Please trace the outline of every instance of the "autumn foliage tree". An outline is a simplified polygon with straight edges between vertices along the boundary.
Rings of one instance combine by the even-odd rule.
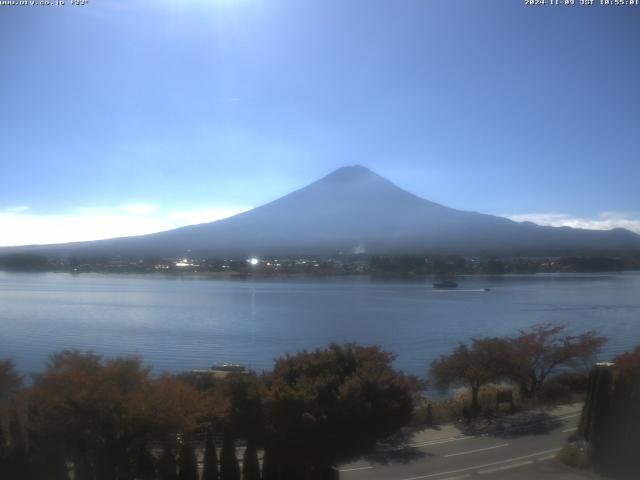
[[[621,374],[627,377],[632,378],[640,376],[640,344],[633,351],[624,353],[614,358],[614,362]]]
[[[43,434],[64,446],[68,455],[90,476],[101,478],[112,478],[129,471],[128,450],[138,441],[143,441],[148,430],[148,424],[144,404],[151,391],[151,386],[148,369],[142,367],[138,360],[121,358],[105,361],[100,356],[72,351],[64,351],[51,357],[46,371],[35,378],[32,400],[39,408],[38,414],[32,420]]]
[[[524,331],[510,341],[511,354],[509,364],[509,377],[519,385],[521,395],[528,398],[534,397],[550,375],[561,368],[588,368],[591,364],[595,355],[606,341],[606,337],[598,336],[595,331],[589,331],[579,335],[570,335],[565,333],[567,325],[557,325],[550,323],[541,323],[533,326],[529,329]]]
[[[522,331],[516,337],[504,337],[473,339],[470,345],[461,344],[450,354],[444,355],[432,362],[430,373],[436,385],[443,389],[458,385],[470,387],[472,401],[471,408],[473,413],[477,413],[480,408],[478,398],[480,387],[488,383],[503,380],[513,380],[519,387],[522,396],[526,398],[534,397],[549,376],[561,369],[576,369],[589,366],[606,339],[592,331],[577,335],[565,334],[566,326],[544,323],[535,325],[528,330]]]
[[[144,453],[151,441],[160,441],[173,446],[178,432],[186,432],[195,427],[200,408],[198,392],[168,374],[155,379],[136,357],[123,357],[105,360],[97,355],[72,351],[64,351],[52,356],[45,371],[35,377],[30,400],[38,408],[31,419],[30,427],[62,448],[66,457],[75,463],[75,478],[104,479],[129,478],[139,470],[149,471],[148,458]]]
[[[440,389],[447,389],[453,386],[459,385],[468,387],[471,392],[471,407],[472,413],[477,413],[480,409],[478,398],[480,388],[485,384],[499,380],[506,375],[510,359],[510,351],[509,340],[502,338],[482,338],[472,340],[469,346],[461,342],[451,354],[441,356],[431,363],[430,375]]]

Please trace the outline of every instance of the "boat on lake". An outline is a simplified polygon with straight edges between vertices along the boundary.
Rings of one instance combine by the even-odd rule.
[[[211,371],[228,372],[232,372],[241,373],[246,371],[246,366],[241,364],[224,363],[222,364],[215,364],[211,367]]]
[[[225,378],[227,375],[235,373],[247,373],[246,366],[241,364],[224,363],[220,364],[216,364],[212,365],[209,369],[195,369],[191,370],[191,373],[200,376],[204,375],[207,376],[212,376],[215,378]]]

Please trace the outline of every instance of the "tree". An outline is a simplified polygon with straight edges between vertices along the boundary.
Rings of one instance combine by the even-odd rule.
[[[483,338],[481,339],[473,339],[470,346],[460,343],[456,349],[449,355],[444,355],[435,360],[431,364],[430,376],[435,380],[435,384],[443,390],[455,385],[463,385],[469,387],[471,391],[471,414],[477,414],[480,410],[478,398],[480,387],[488,383],[498,380],[506,375],[509,359],[509,344],[506,339],[498,338]]]
[[[256,448],[254,442],[248,442],[244,453],[243,460],[243,480],[260,480],[260,472],[259,465]]]
[[[163,452],[158,461],[157,467],[158,477],[159,480],[178,480],[177,469],[177,465],[174,454],[172,446],[167,443],[163,447]]]
[[[6,478],[7,458],[7,444],[2,423],[0,423],[0,478]]]
[[[361,347],[354,344],[331,344],[329,348],[276,359],[274,372],[266,378],[267,394],[265,405],[265,417],[267,428],[266,448],[271,464],[267,473],[266,459],[264,477],[277,470],[280,475],[293,475],[299,479],[312,478],[329,466],[351,460],[371,451],[379,440],[396,431],[410,420],[414,403],[414,395],[419,385],[415,379],[394,370],[391,366],[394,356],[376,347]]]
[[[208,429],[206,437],[205,444],[204,463],[202,476],[202,480],[219,480],[217,453],[212,430]]]
[[[69,480],[69,473],[65,458],[60,449],[53,445],[46,444],[35,453],[36,454],[31,456],[31,462],[29,470],[29,478],[32,480],[38,480],[46,478],[48,480]]]
[[[634,375],[636,376],[640,374],[640,345],[638,345],[633,351],[624,353],[616,357],[613,361],[615,363],[622,375],[633,377]]]
[[[43,269],[48,263],[47,257],[38,255],[17,253],[15,254],[11,254],[0,257],[0,265],[9,270],[20,271],[30,271]]]
[[[40,436],[56,441],[80,468],[87,469],[86,475],[91,476],[88,470],[93,470],[97,478],[131,478],[132,462],[130,455],[137,442],[143,441],[151,430],[152,420],[149,415],[148,403],[151,397],[151,380],[148,368],[143,367],[137,358],[118,358],[104,361],[100,356],[89,353],[85,354],[75,351],[64,351],[50,357],[47,369],[35,378],[31,399],[38,407],[38,413],[33,415],[34,427]]]
[[[15,371],[15,367],[12,361],[7,359],[0,361],[0,403],[18,390],[22,383],[23,378]]]
[[[231,430],[229,428],[225,428],[223,434],[223,443],[221,453],[221,457],[220,476],[221,480],[240,480],[240,471],[236,454],[235,443]]]
[[[94,480],[95,476],[93,466],[89,463],[88,456],[77,455],[74,459],[74,480]]]
[[[74,351],[64,351],[51,357],[46,370],[35,378],[31,399],[38,407],[38,414],[34,416],[35,427],[43,437],[55,440],[81,469],[86,467],[88,477],[95,474],[97,478],[132,478],[136,469],[135,457],[145,445],[175,437],[177,433],[190,431],[195,427],[200,411],[200,397],[197,391],[174,376],[168,375],[152,378],[149,370],[136,357],[124,357],[106,360],[94,354]]]
[[[179,455],[179,471],[178,480],[198,480],[198,476],[197,459],[192,444],[185,438],[181,447]]]
[[[28,478],[29,469],[27,445],[19,410],[16,402],[12,400],[9,424],[10,445],[8,451],[6,470],[7,470],[7,477],[13,480],[20,480]]]
[[[228,411],[227,416],[228,428],[234,435],[246,439],[247,445],[243,458],[243,465],[242,474],[243,480],[257,480],[261,477],[257,456],[257,444],[264,444],[265,428],[264,419],[263,402],[266,392],[265,386],[259,377],[252,371],[240,374],[232,374],[226,377],[224,385],[224,395],[228,400]]]
[[[152,383],[152,398],[145,403],[149,411],[155,433],[158,437],[169,434],[175,434],[179,432],[191,432],[197,427],[201,418],[206,414],[203,408],[203,399],[199,392],[192,386],[186,383],[178,376],[167,374],[163,374]]]
[[[49,438],[43,436],[41,432],[36,428],[37,424],[37,416],[38,408],[36,404],[32,404],[28,407],[27,422],[28,453],[29,459],[29,476],[30,480],[39,480],[45,478],[48,480],[69,480],[69,472],[63,450],[56,442]]]
[[[142,480],[156,480],[156,472],[155,459],[146,446],[147,445],[141,445],[134,454],[134,459],[136,478]]]
[[[551,323],[536,324],[527,331],[520,331],[520,335],[514,338],[510,342],[511,353],[509,377],[518,383],[522,397],[533,398],[550,375],[559,368],[589,368],[596,354],[607,339],[597,335],[595,331],[591,331],[575,336],[563,334],[567,325],[555,325]]]
[[[264,421],[263,400],[266,394],[265,386],[253,371],[241,374],[231,374],[226,378],[225,387],[225,396],[229,402],[227,415],[230,427],[234,434],[256,444],[262,443],[264,438]]]
[[[262,471],[262,480],[279,480],[278,476],[279,477],[277,465],[278,462],[273,458],[274,456],[271,448],[267,447],[264,452],[263,456]]]

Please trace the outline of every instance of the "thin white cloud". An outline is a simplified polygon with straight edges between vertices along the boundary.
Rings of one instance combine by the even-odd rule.
[[[527,214],[505,215],[504,216],[518,222],[529,221],[541,225],[553,226],[557,227],[566,226],[576,228],[599,230],[607,230],[617,228],[624,228],[640,234],[640,218],[633,214],[628,212],[601,212],[595,217],[577,217],[562,213],[548,213],[533,213]]]
[[[95,240],[152,233],[193,224],[209,222],[231,216],[249,209],[243,206],[185,210],[168,210],[152,204],[130,204],[111,207],[78,207],[70,212],[54,214],[39,214],[28,208],[10,207],[0,210],[0,246],[9,246],[62,243],[77,241]]]
[[[20,206],[8,207],[4,210],[7,212],[11,212],[15,213],[24,212],[28,210],[29,208],[29,206],[22,205]]]

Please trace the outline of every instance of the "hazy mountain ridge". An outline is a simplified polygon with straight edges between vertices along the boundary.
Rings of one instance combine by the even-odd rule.
[[[0,252],[26,251],[56,255],[147,257],[175,257],[190,254],[198,257],[252,255],[331,255],[343,253],[401,254],[405,253],[432,254],[476,254],[523,255],[640,250],[640,235],[623,229],[599,231],[540,226],[527,222],[520,223],[501,217],[452,209],[421,198],[398,187],[386,179],[361,166],[342,168],[307,186],[262,206],[226,219],[142,236],[57,245],[4,248]]]

